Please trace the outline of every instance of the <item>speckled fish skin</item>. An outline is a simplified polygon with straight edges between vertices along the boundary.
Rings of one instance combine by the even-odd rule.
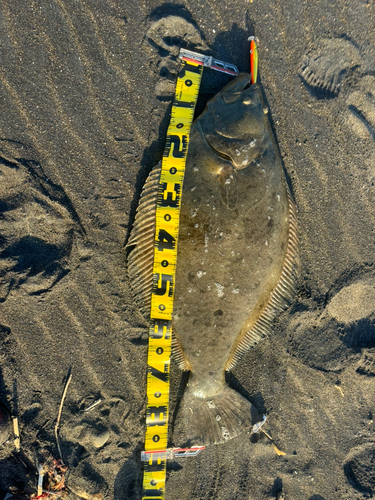
[[[225,384],[225,371],[233,368],[241,356],[269,333],[274,318],[293,299],[298,267],[298,246],[295,209],[286,180],[280,156],[274,138],[258,84],[250,85],[249,74],[237,77],[209,102],[205,111],[192,125],[182,197],[178,247],[173,326],[174,357],[182,370],[190,370],[189,380],[177,414],[174,431],[174,443],[179,446],[186,445],[220,443],[234,437],[254,423],[257,413],[251,403]],[[144,187],[129,245],[130,249],[128,270],[137,301],[145,315],[149,315],[152,284],[152,269],[156,200],[160,169],[159,165],[151,173]]]
[[[191,373],[189,384],[197,395],[210,398],[222,389],[224,383],[224,372],[239,337],[244,336],[261,313],[279,279],[285,258],[289,227],[289,201],[283,168],[271,130],[259,87],[255,85],[241,93],[240,87],[248,82],[246,74],[235,82],[234,91],[218,95],[208,104],[207,111],[193,124],[184,183],[181,210],[175,297],[174,331],[187,359]]]

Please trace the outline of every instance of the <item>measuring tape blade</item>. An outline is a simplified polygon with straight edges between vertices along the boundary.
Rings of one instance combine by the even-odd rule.
[[[192,61],[183,61],[181,70],[179,72],[163,158],[157,199],[154,250],[153,283],[151,302],[151,319],[149,332],[146,427],[145,451],[151,453],[144,463],[143,492],[142,500],[164,500],[165,496],[166,465],[167,455],[152,452],[167,449],[168,433],[170,355],[171,351],[173,302],[174,298],[180,206],[190,130],[197,101],[203,68],[199,63]]]

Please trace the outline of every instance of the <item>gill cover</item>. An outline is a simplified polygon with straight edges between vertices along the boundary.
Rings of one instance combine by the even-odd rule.
[[[204,113],[200,119],[201,129],[208,144],[218,155],[230,160],[235,168],[239,170],[248,167],[253,160],[262,155],[267,147],[268,138],[266,110],[258,84],[250,85],[250,74],[240,74],[209,102]]]

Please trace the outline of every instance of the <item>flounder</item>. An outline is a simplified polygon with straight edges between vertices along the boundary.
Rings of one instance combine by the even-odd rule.
[[[181,369],[190,371],[189,380],[177,414],[174,435],[175,444],[206,444],[223,442],[237,435],[255,420],[256,411],[250,402],[225,383],[225,371],[232,369],[243,354],[267,335],[276,316],[293,299],[298,270],[298,243],[295,206],[290,193],[276,143],[274,139],[260,89],[257,84],[250,85],[250,75],[240,74],[208,103],[206,109],[192,125],[182,193],[173,321],[173,354]],[[144,315],[149,317],[153,276],[152,272],[156,206],[160,173],[160,164],[150,174],[143,189],[133,229],[128,244],[128,272],[136,299]]]

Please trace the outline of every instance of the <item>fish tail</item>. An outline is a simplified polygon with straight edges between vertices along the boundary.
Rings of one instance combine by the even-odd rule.
[[[175,420],[173,439],[175,446],[181,446],[205,445],[212,444],[223,443],[245,431],[251,431],[252,425],[260,420],[259,415],[255,407],[246,399],[228,385],[224,385],[222,390],[218,393],[211,397],[206,398],[197,396],[191,388],[187,387]]]

